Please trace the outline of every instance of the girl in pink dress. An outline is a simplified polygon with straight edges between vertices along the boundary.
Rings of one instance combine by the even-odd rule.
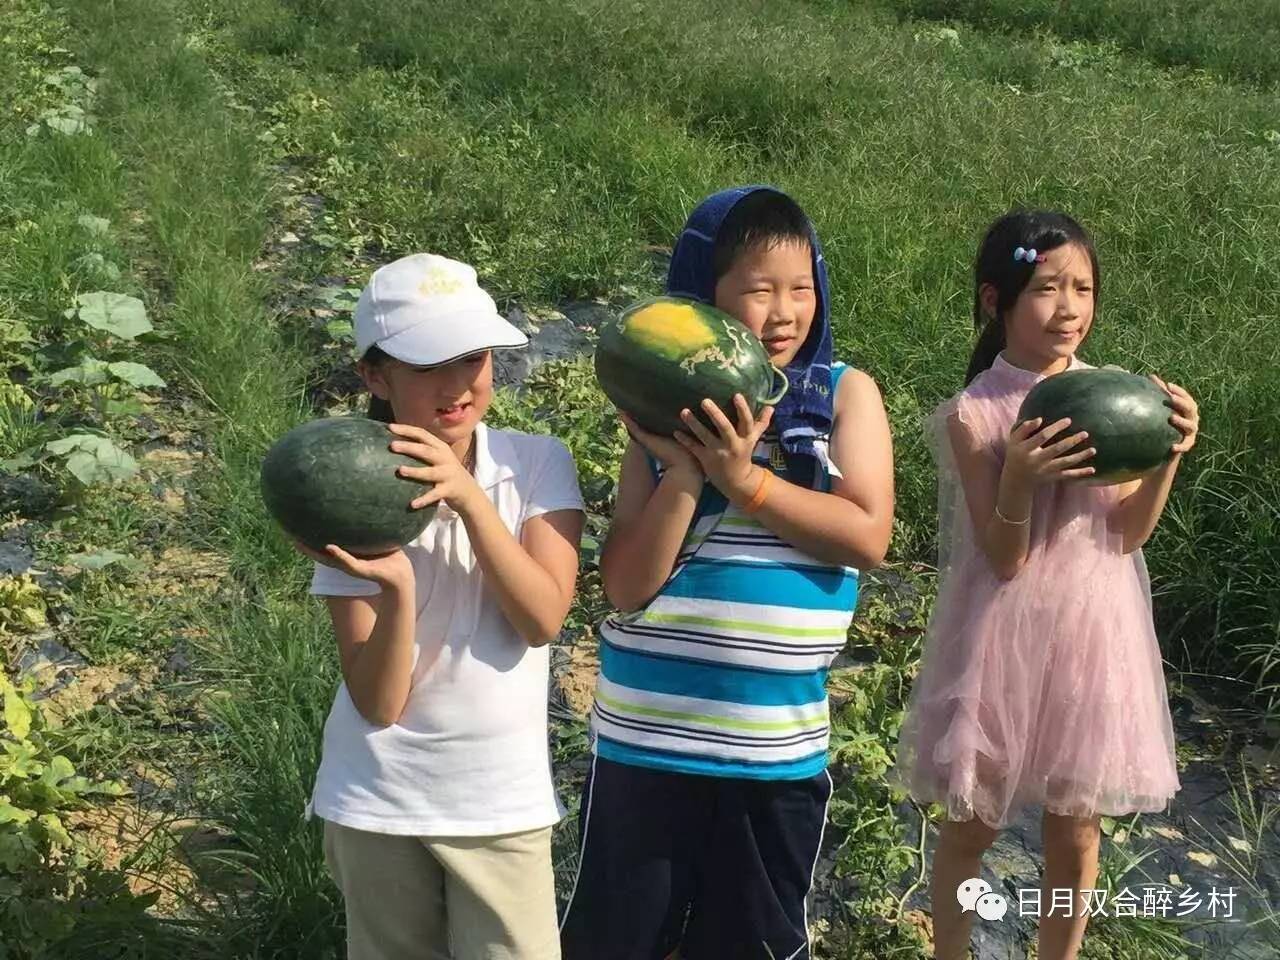
[[[932,892],[936,957],[959,960],[967,953],[973,912],[960,910],[956,888],[979,873],[982,854],[1025,804],[1042,805],[1045,859],[1038,957],[1042,960],[1074,959],[1086,926],[1079,892],[1074,909],[1048,915],[1052,889],[1091,889],[1098,873],[1099,816],[1161,810],[1178,788],[1172,728],[1141,549],[1161,515],[1181,457],[1196,442],[1197,406],[1185,389],[1153,377],[1170,395],[1171,422],[1182,434],[1168,463],[1138,480],[1107,486],[1089,485],[1093,447],[1068,421],[1014,423],[1027,390],[1048,375],[1085,365],[1075,355],[1093,325],[1100,275],[1092,241],[1080,225],[1061,213],[1020,210],[993,223],[982,243],[975,267],[975,322],[980,332],[964,390],[937,408],[928,423],[940,476],[940,590],[901,737],[897,772],[916,800],[944,804],[947,814],[934,859]]]

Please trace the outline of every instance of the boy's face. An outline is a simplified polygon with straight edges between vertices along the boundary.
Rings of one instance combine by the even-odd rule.
[[[784,367],[792,361],[807,337],[817,309],[817,299],[809,244],[801,241],[785,241],[769,246],[758,244],[740,252],[729,269],[715,284],[714,305],[737,319],[761,340],[775,367]]]

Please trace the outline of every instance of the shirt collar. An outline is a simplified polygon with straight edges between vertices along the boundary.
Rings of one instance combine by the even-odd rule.
[[[1002,350],[996,357],[992,364],[992,368],[1005,377],[1016,381],[1029,387],[1045,379],[1046,375],[1019,367],[1007,361]],[[1084,365],[1073,353],[1069,359],[1067,370],[1077,369]]]
[[[481,421],[475,429],[476,454],[474,476],[479,486],[486,490],[515,475],[516,454],[513,444],[503,431],[491,429]]]

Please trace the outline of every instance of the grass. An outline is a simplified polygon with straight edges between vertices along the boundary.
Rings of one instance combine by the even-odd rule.
[[[885,5],[907,16],[961,22],[1001,32],[1047,30],[1063,38],[1112,43],[1162,65],[1190,67],[1210,71],[1226,79],[1273,87],[1280,79],[1280,58],[1275,53],[1280,40],[1280,7],[1266,3],[1236,3],[1229,0],[981,0],[887,0]]]
[[[404,3],[237,2],[187,5],[192,29],[255,119],[273,154],[296,165],[327,201],[324,225],[340,247],[384,258],[413,249],[436,249],[472,261],[497,293],[539,303],[594,296],[622,299],[657,288],[652,249],[667,245],[697,198],[728,182],[771,181],[793,190],[817,222],[834,274],[833,314],[840,353],[872,372],[886,393],[898,445],[900,521],[893,549],[902,558],[928,557],[934,525],[932,476],[918,428],[923,413],[958,386],[967,355],[970,257],[983,226],[999,212],[1015,204],[1062,205],[1095,229],[1105,271],[1102,313],[1087,358],[1165,373],[1192,389],[1203,409],[1204,431],[1149,552],[1167,655],[1183,669],[1244,678],[1280,708],[1280,601],[1267,584],[1280,557],[1280,477],[1270,453],[1280,440],[1272,399],[1280,385],[1280,345],[1268,332],[1280,308],[1280,270],[1270,252],[1280,240],[1276,190],[1280,153],[1272,96],[1207,76],[1170,74],[1113,47],[962,27],[947,35],[864,5],[781,3],[767,5],[579,2],[538,5],[442,3],[432,18],[413,17]]]

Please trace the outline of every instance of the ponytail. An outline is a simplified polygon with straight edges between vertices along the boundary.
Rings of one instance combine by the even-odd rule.
[[[991,367],[997,356],[1006,347],[1006,335],[1003,321],[991,317],[982,329],[976,342],[969,363],[964,382],[966,386],[970,383],[981,373]]]

